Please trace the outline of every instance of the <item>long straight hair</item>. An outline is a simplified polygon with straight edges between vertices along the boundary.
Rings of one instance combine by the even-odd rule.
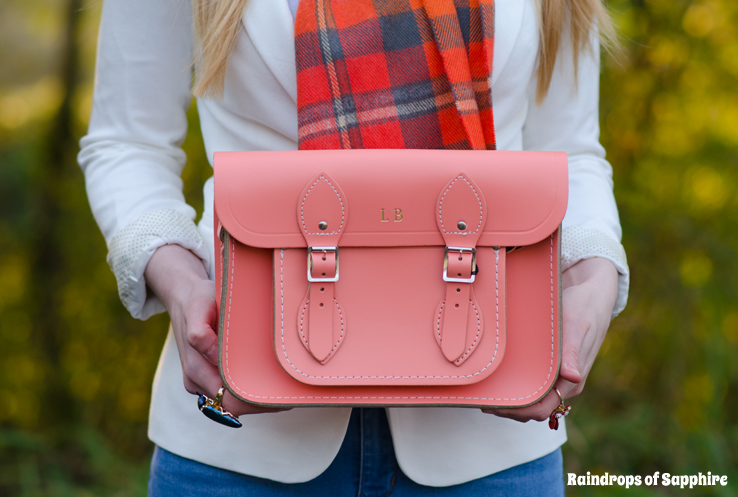
[[[596,28],[604,48],[611,48],[617,45],[614,26],[601,0],[537,0],[540,31],[537,77],[537,101],[541,103],[548,91],[565,27],[569,24],[575,71],[581,50],[591,50],[591,32]],[[193,93],[199,97],[220,97],[223,92],[227,61],[235,45],[240,28],[240,22],[247,0],[193,0],[193,12],[195,43],[195,79]]]

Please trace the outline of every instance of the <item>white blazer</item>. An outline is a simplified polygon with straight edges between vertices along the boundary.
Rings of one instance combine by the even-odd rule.
[[[193,228],[194,210],[184,203],[180,174],[186,160],[180,146],[186,133],[186,111],[190,101],[192,38],[190,4],[187,0],[108,0],[104,3],[99,44],[96,85],[89,134],[81,141],[80,164],[84,171],[91,207],[111,249],[109,259],[115,269],[124,302],[135,316],[145,318],[164,309],[146,290],[142,272],[155,248],[166,243],[180,243],[200,256],[212,275],[212,179],[205,184],[205,210],[199,224],[201,238]],[[571,241],[563,250],[565,268],[583,258],[598,256],[611,259],[621,273],[617,313],[625,304],[628,282],[626,261],[619,242],[621,234],[612,188],[611,171],[598,140],[598,55],[581,57],[576,82],[568,43],[564,43],[547,99],[539,107],[535,103],[535,71],[539,36],[534,0],[497,0],[494,64],[492,83],[498,149],[563,150],[570,155],[570,202],[563,226]],[[195,397],[185,391],[176,347],[170,331],[154,381],[149,434],[154,443],[181,456],[226,469],[285,482],[300,482],[314,478],[329,466],[341,445],[351,409],[303,408],[280,413],[242,416],[243,428],[234,430],[217,425],[198,412]],[[293,21],[286,0],[249,0],[243,18],[243,27],[228,66],[224,99],[197,101],[207,156],[218,150],[288,150],[297,148],[297,121]],[[551,431],[545,423],[520,423],[469,409],[441,408],[394,408],[387,410],[397,458],[403,472],[420,484],[439,486],[458,484],[535,459],[556,450],[566,439],[566,430]],[[156,219],[168,218],[168,227],[156,232]]]

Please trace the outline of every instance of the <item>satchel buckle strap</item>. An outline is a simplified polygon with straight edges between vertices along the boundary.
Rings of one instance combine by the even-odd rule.
[[[307,277],[309,282],[307,294],[303,302],[298,329],[304,345],[310,354],[321,364],[327,363],[341,345],[345,332],[345,319],[336,292],[335,283],[339,278],[338,246],[309,246],[307,250]]]
[[[444,258],[443,271],[442,275],[445,282],[465,283],[473,283],[478,270],[476,260],[476,248],[472,247],[458,247],[446,246],[444,253]],[[458,255],[461,260],[464,254],[471,254],[471,263],[470,270],[466,273],[470,276],[459,276],[453,277],[448,275],[449,265],[449,253],[459,254]]]
[[[339,262],[338,247],[334,246],[315,246],[307,248],[307,278],[309,282],[337,282],[339,278]],[[313,273],[314,265],[314,254],[317,254],[322,252],[324,261],[326,259],[326,255],[331,254],[335,261],[334,269],[332,273],[328,271],[322,272],[320,276],[315,276]]]

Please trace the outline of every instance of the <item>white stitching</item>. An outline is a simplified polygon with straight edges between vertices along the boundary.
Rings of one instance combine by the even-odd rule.
[[[303,332],[303,324],[305,315],[305,311],[309,303],[309,299],[307,299],[301,311],[300,316],[299,331],[300,329],[300,336],[307,350],[309,350],[309,343],[307,338]]]
[[[550,237],[550,277],[551,293],[550,295],[551,301],[551,362],[549,368],[549,374],[547,375],[546,382],[550,377],[553,369],[554,357],[554,337],[555,333],[554,312],[554,286],[553,263],[553,233]]]
[[[467,375],[452,375],[420,376],[416,375],[410,376],[386,376],[382,375],[372,376],[314,376],[301,371],[290,359],[287,353],[284,337],[284,319],[280,324],[281,328],[282,344],[283,353],[286,360],[293,370],[306,378],[315,379],[461,379],[474,377],[481,374],[493,364],[497,353],[497,345],[494,354],[490,362],[477,372]],[[284,299],[284,280],[280,277],[280,290]],[[280,274],[283,274],[283,259],[281,260]],[[497,335],[499,335],[499,318],[497,324]],[[499,257],[495,263],[499,265]]]
[[[470,301],[475,311],[477,318],[477,333],[474,340],[465,353],[454,361],[457,364],[461,364],[464,360],[475,348],[481,334],[481,320],[476,306],[473,301]],[[495,358],[497,353],[497,345],[495,348],[495,352],[493,356],[492,360],[493,362]],[[499,327],[497,327],[498,332],[495,336],[499,336]]]
[[[466,351],[458,358],[453,362],[458,365],[473,351],[481,333],[481,320],[479,314],[480,314],[473,300],[469,299],[469,303],[473,306],[477,321],[477,332],[473,341]],[[443,313],[443,308],[445,307],[446,301],[444,300],[441,304],[437,319],[437,335],[439,342],[442,342],[441,331],[441,317]],[[494,361],[494,357],[493,355],[492,361]],[[497,351],[495,349],[495,356]]]
[[[231,237],[231,248],[232,254],[229,263],[231,267],[230,288],[229,292],[225,332],[225,352],[226,374],[232,382],[232,378],[229,366],[229,339],[230,335],[229,331],[230,327],[230,311],[232,303],[234,275],[235,271],[235,243]]]
[[[300,210],[301,220],[305,234],[309,236],[329,236],[339,234],[343,226],[345,218],[345,211],[343,201],[340,195],[334,186],[322,175],[320,175],[303,197]],[[325,181],[333,190],[336,194],[341,205],[341,223],[336,231],[324,233],[313,233],[309,232],[304,219],[304,207],[308,196],[321,179]]]
[[[551,362],[548,375],[541,386],[535,391],[524,397],[511,398],[505,397],[439,396],[331,396],[266,396],[251,394],[243,390],[236,385],[230,373],[230,369],[226,367],[227,375],[230,381],[229,387],[241,393],[244,397],[248,397],[256,399],[270,399],[274,400],[283,399],[321,399],[325,400],[332,399],[379,399],[398,400],[403,399],[428,400],[432,399],[445,400],[469,400],[492,401],[520,401],[528,399],[532,397],[542,390],[547,384],[553,370],[554,354],[554,337],[555,333],[554,322],[553,253],[553,233],[550,237],[550,246],[551,297],[552,325],[552,345]],[[284,301],[282,296],[282,324],[284,321]],[[227,357],[228,340],[226,336],[226,361]],[[281,259],[283,262],[283,255],[284,249],[281,250]],[[281,271],[280,276],[283,280],[283,272]]]
[[[500,249],[495,249],[496,258],[495,271],[495,277],[496,313],[495,311],[496,319],[496,327],[498,331],[496,335],[495,356],[499,345],[499,252]],[[455,361],[460,364],[468,354],[470,354],[479,335],[479,333],[467,352]]]
[[[341,323],[341,332],[337,341],[323,362],[327,361],[335,352],[342,342],[345,332],[344,319],[341,307],[336,298],[332,298],[338,309]],[[300,313],[300,322],[299,327],[302,340],[309,352],[310,348],[308,340],[303,331],[303,325],[305,313],[310,301],[311,300],[307,299]]]
[[[459,175],[447,188],[442,195],[439,201],[439,219],[443,230],[445,234],[462,235],[470,235],[478,232],[482,225],[483,211],[483,207],[482,202],[473,186],[471,184],[463,175]],[[470,188],[476,197],[479,204],[480,212],[479,220],[477,228],[472,232],[451,232],[447,231],[444,225],[442,212],[443,200],[453,186],[459,179],[464,180]]]

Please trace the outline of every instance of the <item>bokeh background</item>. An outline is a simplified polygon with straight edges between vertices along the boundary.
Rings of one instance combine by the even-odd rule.
[[[574,402],[565,454],[566,472],[627,475],[711,473],[729,476],[729,486],[691,490],[642,486],[627,491],[628,496],[738,495],[738,195],[738,3],[731,0],[611,0],[610,5],[623,37],[624,54],[604,60],[601,107],[602,138],[613,166],[626,248],[632,272],[630,304],[614,322],[584,394]],[[87,206],[82,175],[76,164],[77,143],[86,128],[90,107],[100,0],[1,0],[0,5],[0,387],[0,496],[144,496],[151,446],[145,435],[151,381],[168,324],[165,315],[141,323],[130,318],[118,301],[115,281],[105,261],[106,247]],[[198,134],[197,115],[192,111],[186,149],[190,161],[184,173],[187,199],[201,210],[200,184],[210,173]],[[624,488],[568,488],[569,496],[623,495]]]

